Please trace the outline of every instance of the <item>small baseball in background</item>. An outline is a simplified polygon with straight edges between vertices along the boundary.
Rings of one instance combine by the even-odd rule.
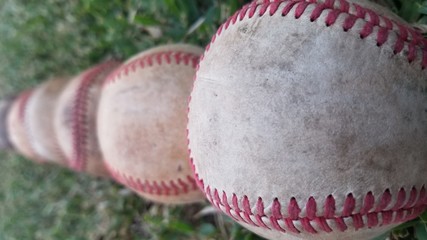
[[[186,118],[188,96],[191,90],[193,79],[202,49],[194,46],[178,44],[158,47],[141,53],[130,59],[125,63],[108,78],[103,86],[98,115],[98,132],[101,149],[106,163],[113,177],[119,182],[127,186],[145,198],[157,202],[169,204],[178,204],[195,202],[203,200],[204,196],[196,186],[188,160],[188,153],[186,135]]]
[[[11,143],[7,126],[7,120],[9,111],[13,103],[14,98],[15,97],[11,96],[0,100],[0,151],[9,150],[13,149],[13,147]]]
[[[54,114],[54,126],[57,139],[62,150],[66,157],[69,167],[74,170],[87,173],[92,175],[105,177],[110,176],[104,165],[99,147],[96,130],[96,116],[101,88],[103,82],[108,74],[118,67],[119,63],[113,60],[110,60],[97,65],[83,72],[71,79],[59,97]]]
[[[28,128],[28,119],[26,115],[27,103],[34,89],[28,89],[21,92],[14,100],[8,112],[7,121],[7,130],[12,144],[15,150],[20,154],[24,156],[30,160],[40,163],[45,162],[35,152],[29,135]]]
[[[66,165],[66,160],[59,146],[58,140],[55,135],[53,122],[54,116],[54,110],[59,96],[68,82],[68,78],[53,78],[41,84],[32,91],[31,95],[27,101],[25,112],[26,123],[29,141],[30,141],[33,151],[39,158],[44,160],[44,161],[61,165]]]

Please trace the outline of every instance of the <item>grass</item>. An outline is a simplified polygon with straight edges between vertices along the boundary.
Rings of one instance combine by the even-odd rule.
[[[0,96],[11,94],[36,85],[52,76],[75,74],[93,64],[112,56],[125,59],[140,51],[160,44],[182,42],[204,46],[221,23],[245,2],[237,0],[168,0],[156,1],[134,0],[96,0],[76,1],[54,0],[37,1],[15,0],[0,0]],[[12,153],[0,153],[0,240],[19,239],[221,239],[260,239],[222,215],[214,213],[207,203],[198,204],[182,207],[168,207],[145,202],[128,190],[108,180],[96,179],[52,166],[35,164]],[[412,23],[427,24],[427,0],[378,0]],[[421,218],[405,224],[393,231],[393,239],[427,239],[426,223],[427,217],[425,213]]]

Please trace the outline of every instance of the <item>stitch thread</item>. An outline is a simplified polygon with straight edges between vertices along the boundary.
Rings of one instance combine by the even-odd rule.
[[[135,72],[138,68],[143,69],[154,65],[171,64],[182,64],[190,66],[194,68],[198,65],[199,60],[199,56],[195,54],[179,51],[165,51],[151,54],[140,57],[128,63],[123,65],[117,69],[111,74],[107,78],[104,82],[104,86],[110,84],[124,76],[126,76],[130,73]]]
[[[73,152],[70,160],[69,161],[69,166],[73,169],[78,171],[82,171],[86,168],[87,160],[87,148],[86,150],[88,136],[87,135],[89,131],[88,127],[87,108],[89,94],[89,91],[94,84],[96,84],[97,77],[105,71],[114,66],[117,63],[114,61],[108,61],[92,68],[88,70],[82,74],[82,79],[79,85],[73,100],[72,119],[72,138]]]
[[[255,1],[246,5],[239,11],[238,11],[220,26],[216,34],[212,37],[211,41],[207,46],[205,52],[209,51],[210,47],[223,32],[229,28],[229,26],[235,24],[237,20],[241,21],[246,18],[251,18],[255,16],[257,12],[259,17],[265,16],[268,11],[270,17],[281,11],[281,16],[287,17],[294,8],[294,15],[295,19],[299,19],[307,10],[310,5],[315,6],[310,15],[310,21],[314,22],[319,19],[322,13],[327,11],[327,15],[325,22],[327,27],[334,25],[339,16],[345,14],[345,19],[342,25],[343,31],[348,32],[354,27],[357,20],[364,20],[364,26],[359,33],[361,40],[376,33],[376,43],[378,47],[383,46],[389,39],[390,33],[393,32],[397,34],[397,38],[393,48],[393,53],[396,55],[401,53],[406,56],[409,64],[420,58],[421,66],[423,70],[427,68],[427,40],[418,31],[386,17],[380,15],[371,9],[365,8],[355,3],[350,3],[345,0],[325,0],[324,3],[320,3],[316,0],[265,0],[262,2]]]
[[[355,200],[352,194],[348,194],[341,209],[335,203],[335,199],[331,194],[327,197],[323,206],[319,205],[313,197],[309,198],[305,206],[306,212],[305,216],[300,215],[302,211],[295,198],[291,198],[287,206],[287,212],[282,212],[282,205],[278,198],[274,199],[271,205],[271,215],[265,214],[265,201],[260,197],[254,202],[246,196],[241,197],[233,193],[231,198],[223,191],[205,185],[203,181],[196,172],[192,157],[190,161],[195,178],[195,182],[204,193],[213,206],[224,212],[237,221],[240,221],[253,226],[265,228],[282,232],[288,232],[297,233],[306,232],[314,234],[319,233],[318,229],[324,232],[341,231],[345,231],[352,226],[357,230],[365,227],[369,228],[403,222],[416,218],[420,214],[427,208],[427,196],[424,184],[419,191],[414,186],[408,194],[405,189],[401,188],[398,193],[396,203],[391,207],[392,197],[389,189],[386,189],[382,195],[376,201],[371,191],[366,194],[363,204],[359,213],[355,212]],[[317,208],[323,208],[324,212],[323,216],[316,216]],[[256,208],[256,214],[251,210]],[[410,198],[405,202],[407,196]]]
[[[199,191],[196,182],[193,177],[189,175],[183,179],[179,178],[175,180],[163,181],[156,181],[142,180],[136,177],[129,176],[122,172],[118,170],[113,168],[107,164],[105,164],[112,177],[122,184],[131,188],[137,192],[154,195],[175,196],[188,193],[191,191]]]
[[[19,119],[23,122],[25,122],[25,115],[26,111],[27,103],[33,92],[32,88],[31,90],[27,90],[20,94],[17,100],[18,102],[18,109]]]

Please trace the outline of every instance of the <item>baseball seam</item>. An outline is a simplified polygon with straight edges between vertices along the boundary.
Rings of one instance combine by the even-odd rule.
[[[116,70],[108,77],[104,83],[104,85],[111,84],[118,80],[123,76],[128,76],[129,73],[134,72],[138,69],[142,69],[156,65],[169,64],[183,64],[195,68],[198,64],[200,56],[195,54],[179,51],[166,51],[162,52],[159,52],[146,55],[135,59],[130,62],[125,64]]]
[[[72,128],[71,132],[72,136],[72,142],[73,150],[72,155],[70,160],[69,158],[69,166],[73,169],[77,171],[82,171],[86,168],[87,162],[87,149],[86,149],[88,138],[89,129],[88,128],[88,118],[87,109],[89,102],[90,89],[96,83],[96,79],[100,74],[109,69],[117,63],[114,61],[108,61],[103,63],[88,70],[83,74],[81,82],[80,82],[73,100],[72,113]]]
[[[402,53],[406,56],[409,63],[412,63],[419,59],[422,70],[427,69],[427,40],[416,30],[388,18],[380,15],[374,11],[363,7],[355,3],[350,3],[345,0],[325,0],[324,3],[320,3],[316,0],[306,1],[308,0],[263,0],[262,4],[255,2],[245,5],[242,9],[238,11],[223,24],[219,28],[217,32],[212,38],[211,42],[207,45],[205,53],[209,51],[210,47],[221,34],[228,29],[230,25],[234,25],[237,21],[241,21],[246,18],[253,18],[257,13],[259,17],[265,16],[267,12],[271,16],[280,13],[283,18],[289,15],[294,8],[294,15],[295,19],[299,19],[306,12],[310,5],[314,6],[309,19],[313,22],[320,18],[323,13],[327,12],[325,23],[327,27],[333,26],[341,15],[346,15],[342,27],[344,32],[348,32],[352,30],[358,20],[363,21],[364,25],[359,34],[361,39],[365,39],[371,35],[376,34],[376,43],[378,47],[382,47],[390,38],[391,31],[397,34],[397,38],[392,52],[396,55]],[[201,60],[204,58],[202,54]]]
[[[141,179],[127,175],[124,173],[117,170],[106,164],[106,166],[109,171],[111,175],[115,179],[120,183],[131,188],[137,192],[154,195],[176,196],[182,194],[186,194],[192,191],[199,191],[197,184],[193,177],[189,175],[183,179],[179,178],[175,180],[163,181],[151,181],[147,180],[141,181]]]
[[[427,194],[424,184],[419,191],[414,186],[409,193],[402,187],[397,194],[396,204],[392,205],[392,195],[389,189],[385,190],[381,197],[376,200],[371,191],[366,194],[359,212],[355,212],[356,204],[356,200],[352,194],[348,194],[345,200],[341,211],[335,203],[335,199],[333,195],[329,195],[324,202],[324,205],[319,205],[314,197],[310,197],[307,201],[305,206],[299,206],[295,198],[291,198],[287,205],[287,212],[282,211],[283,202],[276,198],[266,207],[265,203],[261,197],[254,201],[246,196],[238,196],[234,193],[229,195],[224,191],[219,190],[208,185],[205,187],[204,181],[199,176],[196,172],[192,158],[190,161],[197,185],[203,191],[210,202],[217,208],[235,220],[240,221],[253,226],[274,230],[285,233],[287,232],[296,233],[306,232],[314,234],[321,232],[346,231],[351,226],[356,230],[367,227],[369,228],[401,223],[415,218],[425,210],[427,205]],[[320,207],[324,212],[323,216],[317,216],[317,212]],[[305,209],[305,216],[302,216],[302,209]]]
[[[334,195],[329,195],[324,201],[323,207],[316,202],[321,202],[312,197],[308,199],[305,206],[299,206],[296,199],[292,197],[286,205],[277,198],[268,206],[260,196],[256,201],[245,196],[238,196],[234,193],[227,196],[226,192],[205,184],[203,179],[199,177],[189,148],[190,162],[196,183],[212,204],[235,220],[254,226],[281,232],[299,233],[304,232],[313,233],[339,231],[345,231],[351,226],[357,229],[400,223],[415,218],[427,208],[427,193],[424,185],[418,190],[414,185],[409,192],[403,188],[400,189],[394,199],[389,189],[386,189],[380,197],[375,198],[372,192],[365,194],[361,208],[356,210],[356,200],[352,193],[347,195],[341,210],[336,206]],[[423,70],[427,67],[427,41],[417,31],[378,14],[371,10],[354,3],[350,3],[345,0],[325,0],[323,4],[316,1],[308,2],[304,0],[265,0],[261,3],[254,2],[245,6],[226,21],[212,38],[200,60],[201,61],[219,36],[231,25],[246,18],[252,18],[258,12],[259,17],[268,12],[271,17],[279,11],[284,18],[295,8],[295,19],[299,19],[310,5],[314,5],[314,9],[311,13],[310,21],[314,22],[321,16],[324,11],[328,11],[325,21],[327,27],[333,25],[341,14],[346,14],[346,18],[343,24],[343,31],[348,32],[355,26],[357,20],[365,21],[359,37],[365,39],[376,32],[377,47],[383,46],[389,39],[390,32],[394,31],[398,37],[393,50],[395,55],[401,53],[406,54],[409,63],[416,61],[418,56],[417,51],[422,51],[421,66]],[[323,209],[323,216],[317,216],[318,209]],[[190,146],[189,129],[187,128],[188,146]],[[191,94],[189,98],[188,117],[190,113]],[[286,213],[281,209],[287,209]],[[196,74],[194,80],[198,79]]]
[[[163,195],[167,196],[185,194],[191,191],[199,191],[196,182],[192,176],[187,176],[183,179],[179,178],[174,180],[164,181],[156,181],[142,180],[139,178],[130,176],[118,170],[113,168],[107,164],[107,161],[104,161],[111,175],[119,182],[126,186],[128,186],[138,192],[155,195]],[[130,73],[134,72],[138,69],[142,69],[156,65],[169,64],[183,64],[192,68],[196,68],[199,62],[200,56],[196,54],[179,51],[163,51],[141,56],[123,65],[117,69],[108,77],[104,83],[104,86],[111,84]]]

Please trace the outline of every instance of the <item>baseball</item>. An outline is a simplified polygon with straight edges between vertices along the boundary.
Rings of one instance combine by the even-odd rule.
[[[25,111],[25,115],[27,130],[27,135],[34,153],[36,154],[38,159],[42,159],[46,162],[54,163],[62,165],[66,165],[65,157],[59,147],[58,142],[55,136],[53,122],[54,109],[59,95],[67,83],[67,79],[61,78],[55,78],[57,79],[52,79],[45,82],[33,90],[26,103]]]
[[[0,101],[0,151],[6,150],[10,150],[12,148],[7,127],[7,117],[14,98],[11,96],[12,97],[7,97],[1,100]]]
[[[29,137],[28,130],[28,119],[26,116],[27,102],[33,91],[34,90],[30,89],[22,92],[15,98],[10,109],[8,113],[7,120],[7,129],[11,143],[15,150],[27,158],[36,162],[40,163],[44,162],[35,152]]]
[[[72,79],[67,85],[59,97],[54,114],[54,126],[57,138],[60,146],[67,159],[68,165],[71,169],[97,176],[109,176],[108,172],[104,166],[99,148],[96,130],[96,115],[101,87],[105,78],[114,68],[118,66],[118,63],[114,61],[108,61],[95,66],[85,71]]]
[[[212,204],[250,230],[270,239],[368,239],[382,234],[401,223],[416,217],[426,209],[427,133],[427,41],[415,30],[395,16],[389,17],[388,11],[367,1],[327,0],[290,0],[274,1],[256,1],[244,7],[221,26],[204,53],[196,76],[189,106],[188,136],[191,161],[198,184]]]
[[[141,53],[129,60],[107,78],[102,91],[98,115],[98,130],[100,145],[106,163],[112,175],[116,180],[147,199],[166,204],[178,204],[194,202],[204,199],[193,178],[190,166],[188,162],[188,155],[186,135],[186,116],[187,102],[196,68],[202,49],[194,46],[180,44],[158,47]]]

